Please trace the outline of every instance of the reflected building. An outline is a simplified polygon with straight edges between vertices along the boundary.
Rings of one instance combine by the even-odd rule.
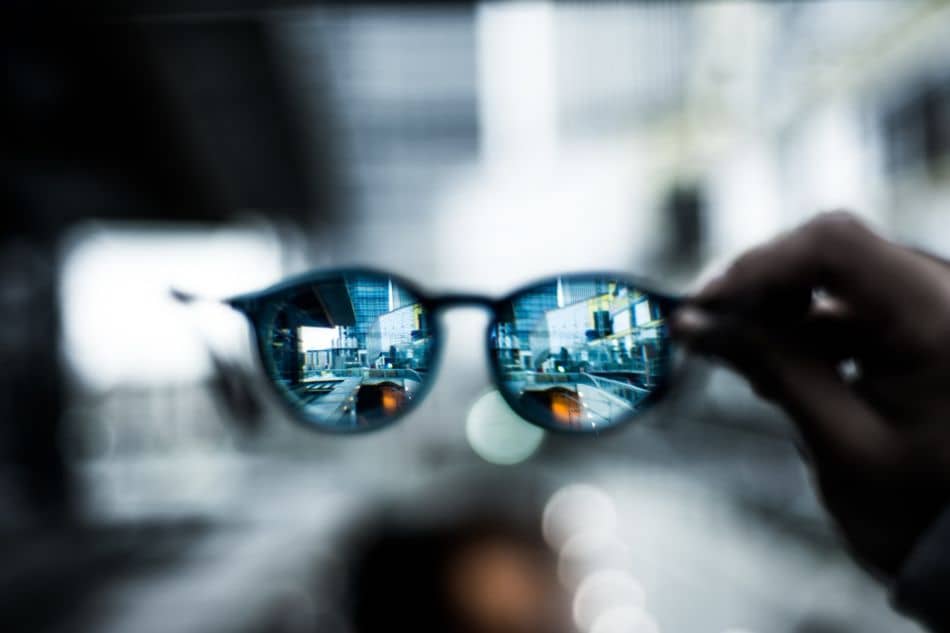
[[[366,353],[369,366],[379,369],[395,368],[426,369],[429,352],[427,314],[421,304],[413,303],[379,316],[371,325],[368,331]]]
[[[532,369],[534,363],[543,361],[547,354],[542,354],[540,358],[535,352],[535,346],[530,342],[537,324],[544,321],[545,315],[554,310],[575,304],[608,293],[610,288],[609,282],[603,278],[585,279],[559,279],[523,292],[510,305],[511,319],[499,323],[495,336],[496,354],[503,365]],[[606,323],[605,314],[599,317],[599,323]],[[598,330],[603,336],[606,332],[602,325]]]
[[[391,280],[389,281],[390,305],[391,309],[394,310],[415,304],[418,301],[414,295],[399,284],[393,284]]]
[[[609,283],[606,279],[600,278],[595,278],[591,279],[568,279],[559,281],[560,291],[559,306],[568,306],[609,292]]]
[[[558,286],[555,282],[527,291],[511,304],[511,321],[499,323],[496,335],[496,352],[502,366],[518,366],[530,369],[532,362],[531,350],[528,343],[534,324],[543,319],[547,312],[558,307]]]
[[[534,326],[529,339],[531,351],[539,369],[549,371],[596,371],[626,374],[625,380],[643,385],[653,384],[665,371],[665,326],[659,304],[637,290],[613,286],[606,292],[572,304],[548,311]]]
[[[355,338],[355,346],[362,351],[366,349],[366,338],[370,328],[379,315],[389,312],[391,304],[391,285],[388,278],[362,276],[346,279],[346,286],[355,317],[355,324],[344,328],[344,336]]]
[[[272,327],[270,345],[273,370],[279,378],[289,384],[294,384],[302,378],[301,371],[300,353],[299,324],[305,319],[298,311],[285,309],[277,314]]]

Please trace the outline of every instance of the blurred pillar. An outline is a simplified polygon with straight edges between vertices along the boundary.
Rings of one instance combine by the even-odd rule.
[[[543,167],[553,161],[557,146],[557,110],[554,5],[549,2],[537,1],[516,3],[486,3],[479,5],[476,17],[478,68],[478,88],[483,162],[490,167],[507,168]]]
[[[666,199],[665,210],[668,229],[668,242],[665,255],[673,266],[692,270],[700,263],[705,237],[705,201],[698,185],[692,184],[681,184],[674,187]]]
[[[59,364],[59,316],[56,289],[55,246],[48,236],[7,234],[0,238],[0,353],[4,361],[0,379],[0,476],[6,489],[0,491],[0,513],[8,522],[16,524],[24,520],[47,520],[68,516],[72,510],[70,483],[62,453],[61,423],[64,400],[63,376]]]

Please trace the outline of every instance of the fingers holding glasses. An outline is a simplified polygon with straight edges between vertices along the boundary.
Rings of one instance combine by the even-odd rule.
[[[950,402],[944,383],[950,369],[950,269],[944,261],[885,240],[848,215],[825,215],[740,257],[727,272],[684,303],[671,320],[671,330],[690,350],[723,359],[744,376],[761,394],[779,404],[797,425],[813,459],[812,466],[825,502],[855,552],[873,568],[894,574],[916,539],[950,496],[950,431],[946,425]],[[841,372],[842,360],[853,361],[855,372]]]
[[[728,311],[754,315],[757,320],[787,321],[824,311],[847,317],[857,326],[870,325],[880,331],[880,323],[889,325],[878,343],[891,344],[888,333],[896,333],[901,345],[906,345],[909,338],[932,344],[935,335],[944,340],[950,337],[950,326],[920,321],[918,312],[928,305],[950,309],[947,298],[950,294],[945,262],[890,242],[876,234],[861,221],[848,213],[836,212],[823,215],[741,256],[724,274],[710,282],[690,300],[692,305],[717,312]]]
[[[883,464],[894,457],[894,437],[889,428],[867,404],[854,393],[839,371],[834,348],[822,349],[822,341],[833,341],[837,327],[831,326],[826,333],[818,333],[822,326],[802,327],[797,330],[769,327],[753,320],[733,315],[719,315],[688,306],[676,311],[671,324],[673,332],[694,352],[722,359],[744,376],[759,395],[782,405],[796,421],[806,443],[813,452],[831,457],[838,462]],[[838,342],[847,350],[849,342],[843,339]]]
[[[862,360],[877,358],[886,342],[880,337],[867,336],[880,322],[898,323],[902,306],[887,290],[894,284],[914,294],[922,258],[895,247],[848,214],[830,213],[743,255],[723,275],[709,283],[675,315],[671,324],[674,334],[695,351],[724,359],[745,376],[761,395],[782,405],[793,416],[811,449],[854,464],[883,464],[899,457],[897,438],[891,428],[840,372],[841,362],[856,357]]]

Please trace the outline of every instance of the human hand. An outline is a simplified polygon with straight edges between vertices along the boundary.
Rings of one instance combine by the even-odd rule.
[[[758,394],[779,404],[790,416],[799,430],[823,500],[858,559],[876,572],[894,576],[915,543],[950,500],[950,264],[883,239],[847,213],[826,214],[741,256],[725,273],[708,284],[672,316],[671,330],[691,351],[722,359],[747,378]],[[859,371],[849,376],[842,372],[842,362],[853,360]]]

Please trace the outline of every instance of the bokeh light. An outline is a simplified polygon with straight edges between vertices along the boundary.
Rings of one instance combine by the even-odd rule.
[[[469,444],[473,451],[488,462],[503,465],[513,465],[524,461],[532,456],[543,442],[545,431],[524,421],[511,410],[498,392],[493,390],[480,397],[470,409],[466,424],[466,436]]]
[[[617,513],[613,502],[605,492],[594,486],[586,484],[572,484],[558,490],[548,501],[543,512],[542,523],[544,538],[554,550],[560,552],[571,537],[594,528],[604,531],[614,530],[617,522]]]
[[[610,569],[624,570],[629,567],[631,559],[629,547],[613,531],[596,528],[575,533],[561,548],[559,559],[558,572],[561,582],[567,587],[576,587],[589,575],[599,570]]]
[[[611,609],[598,617],[590,629],[590,633],[660,633],[660,629],[655,619],[642,607],[629,606]]]
[[[645,607],[646,601],[645,592],[641,584],[630,574],[624,571],[607,569],[596,572],[586,577],[580,584],[575,594],[573,605],[573,614],[576,625],[582,631],[589,631],[599,616],[615,608],[627,606]]]

